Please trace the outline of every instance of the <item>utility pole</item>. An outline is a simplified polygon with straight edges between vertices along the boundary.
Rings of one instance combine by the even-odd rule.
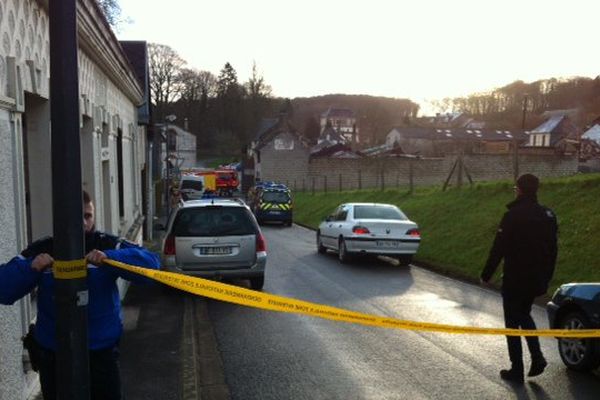
[[[51,122],[52,130],[51,150],[52,154],[53,248],[55,262],[53,266],[55,281],[56,340],[57,348],[56,355],[57,399],[62,400],[88,400],[90,395],[87,315],[88,293],[86,278],[87,270],[84,261],[84,240],[79,119],[77,23],[76,0],[49,1]]]
[[[172,114],[165,116],[165,137],[166,141],[165,172],[165,194],[166,216],[168,220],[170,213],[170,202],[171,194],[170,190],[171,180],[171,171],[170,152],[171,148],[176,151],[175,137],[169,133],[169,123],[172,123],[176,120],[176,116]]]

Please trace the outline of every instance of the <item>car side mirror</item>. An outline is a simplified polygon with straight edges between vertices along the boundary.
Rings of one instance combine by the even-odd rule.
[[[325,219],[326,222],[329,222],[333,220],[333,217],[330,215],[328,215]]]

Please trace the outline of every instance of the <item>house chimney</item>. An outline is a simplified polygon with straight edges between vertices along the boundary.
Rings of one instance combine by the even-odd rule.
[[[184,118],[184,129],[185,131],[189,131],[188,120],[188,118]]]

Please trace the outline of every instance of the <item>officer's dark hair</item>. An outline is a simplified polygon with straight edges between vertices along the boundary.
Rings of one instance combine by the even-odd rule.
[[[525,174],[520,176],[517,180],[516,185],[524,195],[536,195],[539,187],[539,179],[535,175],[531,174]]]
[[[91,198],[89,194],[84,190],[83,191],[83,205],[91,203]]]

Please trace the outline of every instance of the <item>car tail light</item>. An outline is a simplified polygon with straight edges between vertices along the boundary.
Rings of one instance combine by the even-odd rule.
[[[266,252],[267,248],[265,239],[261,232],[258,232],[256,235],[256,252]]]
[[[166,239],[165,240],[163,252],[164,255],[176,255],[176,251],[175,238],[173,235],[168,235]]]
[[[406,232],[407,235],[415,237],[420,237],[420,233],[419,229],[415,228],[411,229]]]
[[[353,233],[358,234],[368,234],[370,233],[369,229],[363,226],[354,226],[352,229]]]

